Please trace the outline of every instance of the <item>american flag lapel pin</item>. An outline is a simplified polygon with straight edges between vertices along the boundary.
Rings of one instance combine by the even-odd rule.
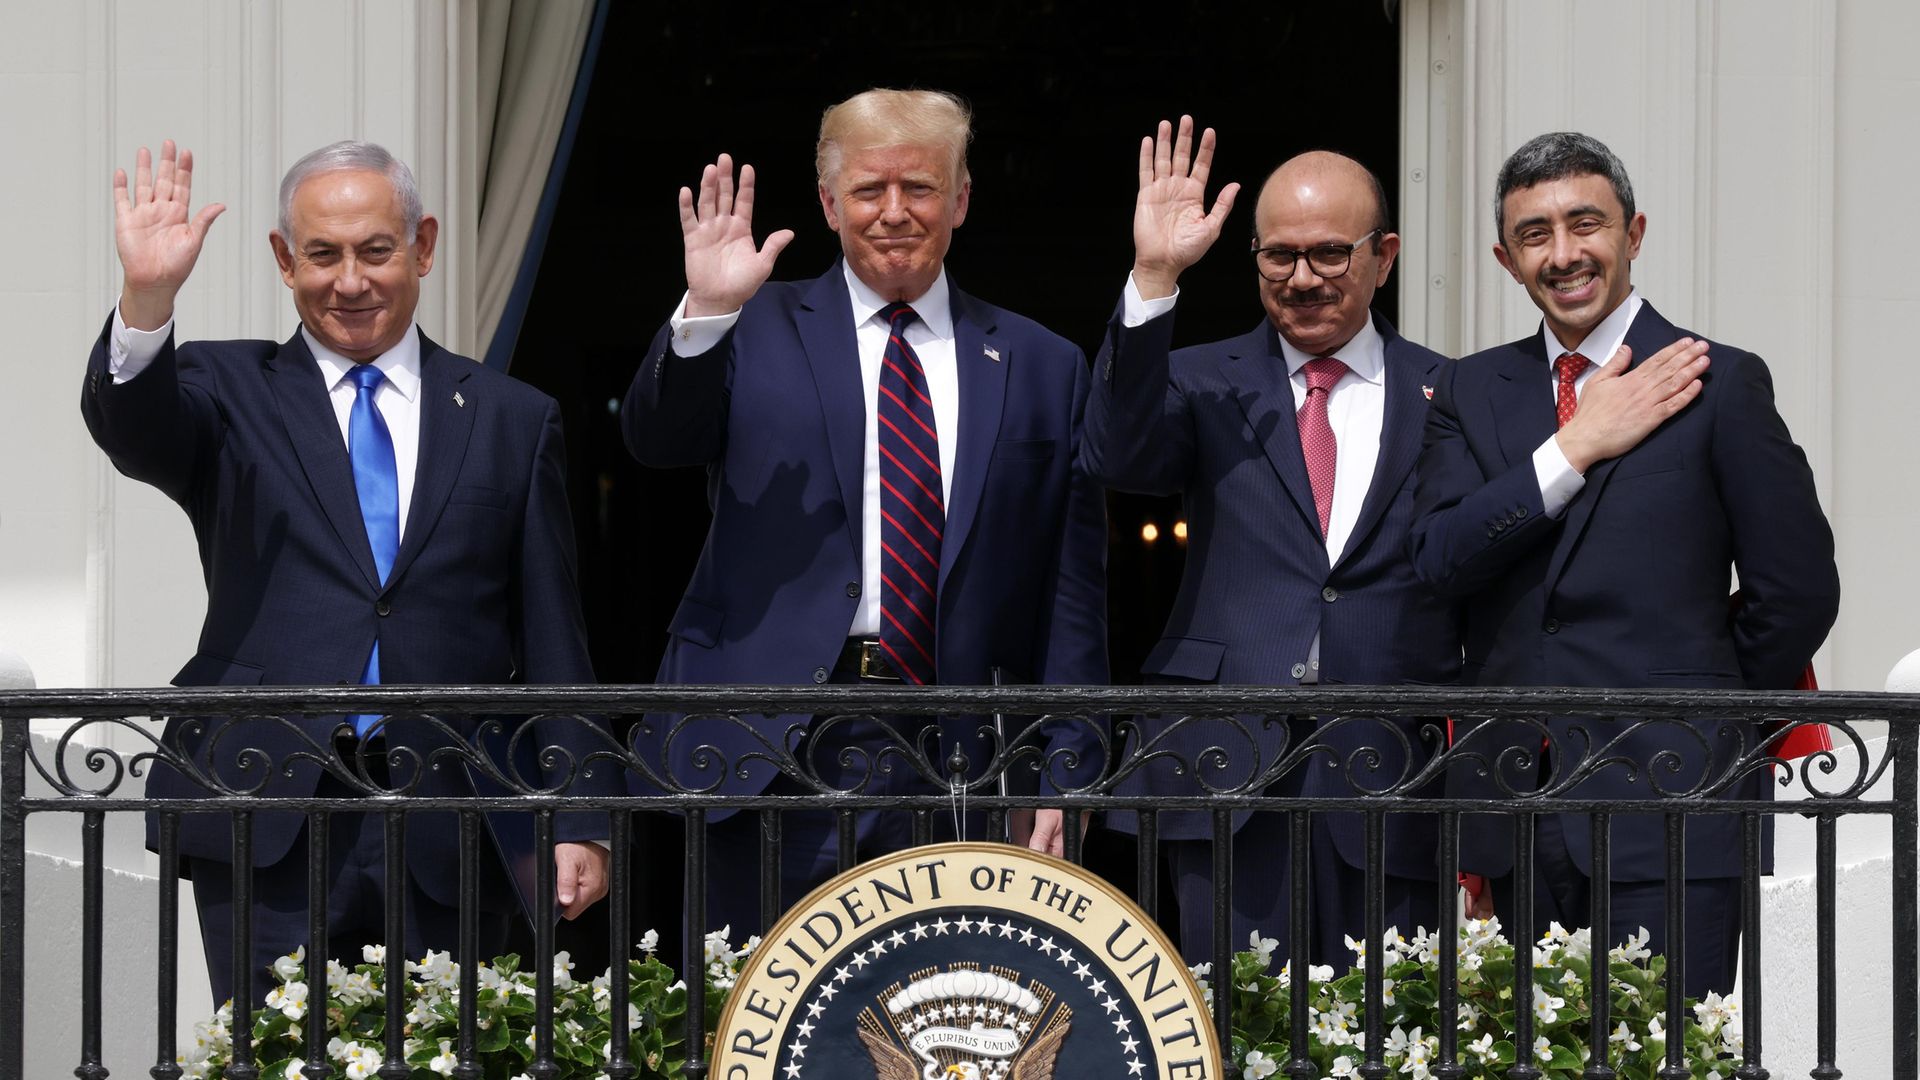
[[[1427,400],[1431,401],[1434,393],[1434,388],[1431,386],[1423,385],[1422,390]]]
[[[1001,361],[1001,357],[999,351],[995,348],[991,346],[984,346],[983,349],[984,354],[993,361],[997,363]]]
[[[460,392],[456,391],[453,395],[453,399],[458,407],[464,407],[465,402],[464,398]]]

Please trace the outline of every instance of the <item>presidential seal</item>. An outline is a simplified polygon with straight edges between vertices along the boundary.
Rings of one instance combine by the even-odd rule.
[[[1222,1076],[1218,1043],[1203,996],[1168,940],[1121,892],[1076,865],[1004,844],[956,843],[914,848],[857,867],[821,887],[787,913],[750,958],[729,998],[715,1037],[711,1076],[727,1080],[1045,1080],[1055,1077],[1110,1077],[1125,1080],[1214,1080]]]

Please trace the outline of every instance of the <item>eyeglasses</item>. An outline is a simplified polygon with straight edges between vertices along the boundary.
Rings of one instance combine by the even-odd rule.
[[[1288,280],[1294,273],[1299,259],[1304,256],[1312,272],[1322,278],[1336,278],[1345,274],[1349,268],[1353,253],[1381,231],[1376,227],[1351,244],[1325,244],[1302,250],[1283,247],[1259,247],[1257,239],[1252,250],[1258,270],[1268,280],[1278,282]]]

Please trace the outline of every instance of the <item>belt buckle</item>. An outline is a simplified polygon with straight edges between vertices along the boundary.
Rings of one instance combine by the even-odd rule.
[[[880,643],[876,640],[861,640],[859,647],[859,657],[858,674],[860,678],[883,681],[901,681],[901,676],[891,670],[884,659],[878,655]]]

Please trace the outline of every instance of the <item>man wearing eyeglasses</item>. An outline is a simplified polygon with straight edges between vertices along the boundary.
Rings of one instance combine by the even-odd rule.
[[[1647,225],[1621,161],[1600,141],[1579,133],[1551,133],[1528,141],[1507,160],[1496,179],[1494,256],[1543,312],[1538,331],[1451,364],[1436,383],[1420,474],[1412,559],[1421,577],[1466,605],[1466,681],[1477,685],[1791,689],[1837,616],[1839,589],[1832,536],[1807,462],[1775,407],[1770,376],[1761,358],[1675,327],[1639,295],[1630,278]],[[1503,916],[1530,894],[1538,924],[1590,925],[1595,879],[1608,891],[1611,944],[1644,926],[1689,996],[1732,989],[1742,913],[1743,836],[1738,816],[1695,812],[1684,820],[1685,950],[1666,943],[1668,834],[1660,814],[1614,815],[1609,861],[1585,813],[1541,814],[1534,823],[1534,881],[1513,881],[1514,847],[1509,819],[1470,817],[1461,837],[1461,868],[1492,877],[1494,906]],[[1463,768],[1449,779],[1449,793],[1485,797],[1568,781],[1592,745],[1620,764],[1594,770],[1565,792],[1584,799],[1650,798],[1667,791],[1763,800],[1771,787],[1766,770],[1740,758],[1758,751],[1759,728],[1744,719],[1635,722],[1619,718],[1551,717],[1536,725],[1461,726],[1458,749],[1501,764],[1502,777]],[[1736,570],[1742,596],[1730,611],[1727,588]]]
[[[1148,682],[1245,685],[1451,683],[1461,658],[1455,614],[1413,575],[1404,551],[1412,515],[1413,465],[1442,356],[1404,339],[1369,307],[1399,251],[1383,190],[1365,166],[1338,153],[1312,152],[1290,159],[1269,175],[1256,203],[1251,261],[1266,318],[1246,335],[1174,351],[1178,276],[1217,240],[1239,186],[1224,185],[1210,211],[1204,199],[1216,138],[1184,117],[1141,142],[1133,270],[1096,362],[1083,447],[1084,467],[1113,489],[1184,496],[1189,533],[1186,567],[1169,623],[1142,670]],[[1309,741],[1322,749],[1264,786],[1271,795],[1349,797],[1409,778],[1432,748],[1418,722],[1371,718],[1255,717],[1234,724],[1150,718],[1141,723],[1189,766],[1183,774],[1165,759],[1134,775],[1128,794],[1196,794],[1195,766],[1213,788],[1248,784]],[[1292,846],[1282,816],[1236,814],[1231,894],[1234,943],[1257,931],[1280,942],[1276,955],[1345,962],[1344,936],[1363,933],[1365,847],[1360,814],[1315,814],[1310,837],[1311,943],[1293,949],[1288,919]],[[1177,886],[1184,949],[1191,960],[1210,955],[1214,890],[1211,825],[1205,813],[1162,812],[1158,823]],[[1396,814],[1385,830],[1386,923],[1406,930],[1437,924],[1436,834],[1431,819]],[[1224,768],[1214,770],[1210,746],[1225,750]]]

